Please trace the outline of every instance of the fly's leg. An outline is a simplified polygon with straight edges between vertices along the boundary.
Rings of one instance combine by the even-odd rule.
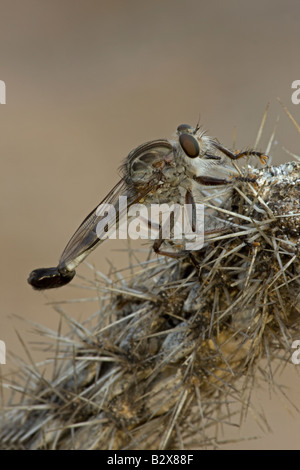
[[[154,241],[153,248],[154,252],[159,255],[171,257],[171,258],[176,259],[183,258],[190,252],[182,250],[176,253],[160,250],[160,248],[162,244],[165,240],[162,235],[163,233],[163,229],[161,225],[159,227],[159,234],[158,238]],[[174,213],[172,212],[170,216],[170,225],[170,231],[172,231],[174,227]],[[167,224],[169,221],[166,221]]]
[[[233,180],[230,180],[222,178],[218,178],[206,176],[194,176],[193,179],[198,183],[203,185],[212,186],[230,184],[232,184]],[[239,176],[238,176],[233,178],[236,181],[248,182],[253,183],[257,180],[254,178]]]
[[[195,232],[196,232],[196,207],[194,199],[192,192],[188,190],[186,193],[185,198],[185,204],[190,204],[192,208],[192,218],[191,223],[192,231]]]
[[[176,259],[182,258],[188,255],[190,256],[193,263],[196,266],[197,263],[189,250],[181,250],[176,253],[160,250],[161,245],[165,240],[163,237],[163,229],[161,225],[159,227],[159,237],[155,241],[153,245],[153,249],[155,252],[157,254],[170,257]],[[197,221],[197,217],[196,206],[193,195],[191,191],[187,190],[185,197],[185,204],[191,205],[191,220],[191,224],[192,232],[196,232]],[[172,212],[169,219],[166,224],[170,222],[170,231],[173,231],[174,227],[174,212]]]
[[[229,158],[234,161],[247,156],[255,156],[259,157],[261,163],[266,164],[268,160],[268,156],[260,152],[250,149],[245,151],[239,152],[233,152],[228,149],[217,142],[212,142],[213,146],[220,151]],[[201,184],[210,186],[211,185],[223,185],[232,183],[232,179],[229,180],[224,178],[218,178],[206,176],[194,176],[194,180]],[[248,182],[254,182],[257,180],[254,178],[239,176],[237,177],[232,178],[237,181]],[[210,158],[214,157],[208,154],[207,156]]]
[[[219,150],[232,160],[236,160],[247,156],[255,156],[259,157],[261,163],[264,165],[266,164],[268,160],[268,156],[264,154],[261,152],[256,151],[252,149],[247,150],[242,152],[238,152],[234,153],[229,150],[220,144],[214,141],[213,145]]]
[[[163,239],[156,239],[153,245],[153,249],[157,255],[160,255],[169,257],[175,259],[179,259],[184,257],[188,255],[190,253],[187,251],[183,250],[176,253],[166,251],[162,250],[159,249],[161,245],[165,240]]]
[[[192,252],[189,252],[189,256],[191,264],[196,268],[199,273],[200,269],[201,266],[194,255],[193,254]]]

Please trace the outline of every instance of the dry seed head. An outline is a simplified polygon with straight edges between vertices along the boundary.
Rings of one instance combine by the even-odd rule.
[[[300,289],[299,243],[300,233],[300,163],[291,163],[250,172],[257,178],[255,183],[238,183],[234,189],[230,205],[216,209],[220,218],[231,223],[232,230],[216,236],[199,252],[182,260],[160,258],[141,262],[138,275],[129,279],[119,275],[119,282],[108,281],[105,287],[101,280],[89,283],[100,297],[104,294],[111,298],[102,305],[92,328],[87,321],[80,325],[60,309],[56,309],[70,325],[70,335],[53,337],[47,329],[39,333],[52,342],[54,372],[53,379],[48,383],[35,367],[25,366],[22,370],[24,385],[11,385],[23,392],[19,405],[2,412],[0,436],[3,449],[172,449],[218,445],[212,430],[212,416],[218,424],[235,413],[232,402],[241,403],[242,413],[250,405],[248,400],[259,362],[264,357],[267,361],[266,381],[272,377],[273,360],[280,356],[286,360],[290,360],[292,339],[300,332]]]

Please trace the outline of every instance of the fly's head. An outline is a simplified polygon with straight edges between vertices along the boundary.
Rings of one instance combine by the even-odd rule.
[[[194,128],[188,124],[182,124],[177,127],[176,133],[178,137],[178,143],[179,151],[181,151],[183,157],[186,162],[192,161],[197,158],[203,158],[211,148],[211,138],[205,135],[205,133],[197,126]]]
[[[233,174],[237,174],[232,164],[228,165],[225,157],[220,155],[219,149],[215,146],[216,142],[215,140],[208,136],[197,126],[195,128],[187,124],[182,124],[178,126],[176,134],[178,139],[176,147],[177,155],[177,160],[180,160],[185,169],[186,175],[192,178],[213,175],[217,172],[230,172]]]

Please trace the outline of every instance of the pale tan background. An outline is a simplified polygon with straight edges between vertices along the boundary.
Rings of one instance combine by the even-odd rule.
[[[26,333],[28,327],[9,317],[13,314],[56,328],[59,316],[46,303],[49,298],[54,300],[87,294],[71,286],[61,291],[52,291],[47,297],[32,290],[26,281],[29,272],[36,267],[55,265],[70,235],[87,214],[118,180],[118,166],[130,150],[142,142],[161,137],[170,137],[180,123],[196,123],[200,114],[202,124],[225,145],[231,146],[236,126],[238,148],[252,145],[267,101],[271,103],[269,118],[260,148],[264,149],[276,119],[280,115],[279,128],[272,153],[275,164],[290,158],[281,151],[282,145],[299,154],[300,137],[286,117],[276,99],[279,95],[300,122],[300,108],[291,103],[291,82],[300,78],[299,62],[300,50],[300,5],[299,1],[257,0],[252,1],[134,0],[121,1],[71,0],[0,0],[0,79],[7,83],[7,105],[0,105],[1,205],[1,293],[0,338],[6,342],[8,348],[27,360],[14,331],[18,329],[26,339],[33,340]],[[274,432],[261,440],[226,447],[271,448],[299,448],[299,416],[290,417],[283,404],[264,395],[267,416]],[[108,268],[104,258],[109,256],[119,263],[111,243],[98,249],[89,260],[106,273]],[[290,394],[299,405],[299,382],[295,380],[296,366],[291,366],[286,376],[280,380],[291,387]],[[255,426],[249,430],[245,426],[242,435],[264,434]],[[10,367],[1,365],[1,371],[4,375]],[[83,318],[86,313],[83,305],[79,310]]]

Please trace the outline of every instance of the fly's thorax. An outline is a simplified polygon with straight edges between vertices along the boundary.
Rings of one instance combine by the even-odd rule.
[[[163,170],[161,175],[162,181],[163,182],[171,187],[176,187],[181,184],[182,184],[182,181],[186,179],[186,170],[184,165],[173,162],[171,165],[166,166]]]
[[[146,204],[163,204],[165,203],[174,204],[174,203],[183,205],[185,202],[185,198],[186,190],[184,184],[172,185],[169,183],[165,183],[158,186],[153,192],[149,193],[145,201]]]
[[[131,152],[130,153],[127,158],[123,168],[125,179],[129,184],[138,185],[145,184],[151,181],[156,177],[159,179],[160,173],[161,175],[166,167],[170,167],[175,165],[174,158],[173,148],[170,142],[166,140],[158,140],[149,142],[138,147]]]

